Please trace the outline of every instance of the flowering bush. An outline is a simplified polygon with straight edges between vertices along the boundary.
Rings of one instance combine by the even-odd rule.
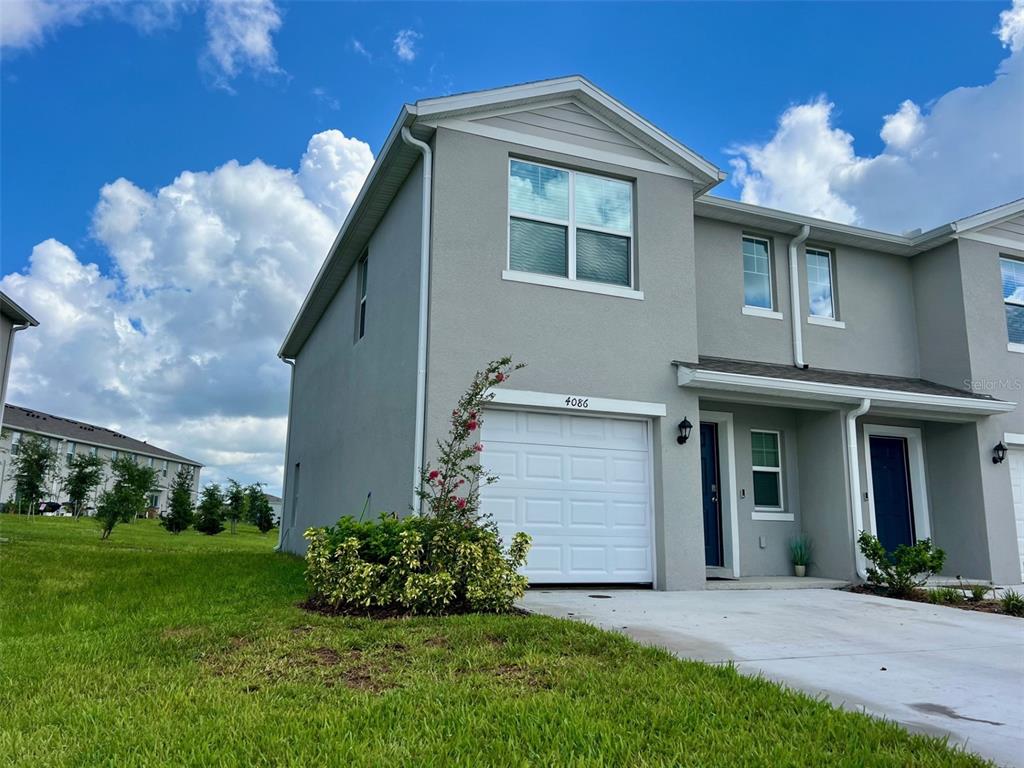
[[[530,546],[530,536],[517,532],[506,554],[494,522],[479,512],[479,488],[498,479],[485,473],[478,460],[484,448],[475,435],[481,426],[483,406],[493,398],[490,388],[507,380],[512,371],[522,368],[506,357],[493,362],[478,373],[452,413],[449,436],[438,443],[438,464],[423,467],[418,495],[425,505],[424,514],[400,520],[394,515],[383,515],[378,522],[361,522],[345,516],[335,526],[307,530],[307,576],[314,605],[338,611],[355,611],[379,608],[431,614],[460,611],[506,612],[525,591],[528,580],[517,571],[525,562]]]

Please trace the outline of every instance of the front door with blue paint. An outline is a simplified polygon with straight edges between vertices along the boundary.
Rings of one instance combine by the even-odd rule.
[[[872,481],[876,527],[879,540],[888,552],[893,552],[899,545],[912,545],[915,541],[912,494],[909,471],[907,438],[869,435],[870,446]]]
[[[700,437],[704,528],[706,566],[723,567],[722,534],[720,507],[717,423],[700,423]]]

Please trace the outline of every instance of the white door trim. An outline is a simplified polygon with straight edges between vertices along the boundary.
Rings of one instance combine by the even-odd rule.
[[[734,422],[732,413],[701,410],[699,414],[699,422],[715,423],[718,427],[718,450],[719,472],[722,482],[722,490],[728,494],[720,506],[721,511],[727,511],[727,518],[723,516],[723,522],[728,524],[728,547],[723,546],[723,553],[726,557],[724,567],[706,567],[707,576],[740,579],[740,545],[736,471]],[[726,540],[725,529],[722,540]]]
[[[584,415],[591,413],[631,416],[647,416],[662,417],[667,415],[667,409],[665,403],[659,403],[594,397],[578,392],[566,392],[558,393],[507,389],[498,387],[488,391],[493,397],[489,404],[516,406],[526,409],[552,409],[580,413]]]
[[[866,486],[868,497],[868,529],[872,535],[877,536],[870,444],[870,435],[901,437],[907,439],[910,482],[916,540],[931,538],[930,512],[927,494],[927,486],[921,432],[920,428],[875,424],[863,424],[863,435],[865,462]]]
[[[591,413],[563,405],[558,411],[561,415],[575,414],[582,417],[603,418],[613,418],[643,422],[645,431],[648,456],[648,483],[650,546],[651,570],[651,587],[656,590],[660,588],[658,576],[657,535],[657,517],[654,469],[655,456],[653,434],[654,423],[652,418],[639,415],[633,412],[618,412],[600,411]],[[502,402],[496,397],[485,405],[484,409],[496,409],[523,412],[552,413],[553,409],[549,407],[539,406],[532,407],[515,404],[516,395],[544,395],[561,398],[564,396],[518,390],[509,390],[493,389],[493,393],[505,392],[514,396]],[[634,401],[601,400],[602,403],[618,403],[630,404]],[[644,403],[640,405],[660,405],[664,408],[662,404]]]

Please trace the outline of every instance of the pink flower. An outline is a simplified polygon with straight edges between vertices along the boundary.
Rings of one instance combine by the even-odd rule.
[[[482,452],[484,449],[482,443],[478,442],[474,444],[473,449],[476,452]]]
[[[460,498],[456,501],[456,505],[460,510],[465,509],[466,505],[466,499],[462,498]]]
[[[468,431],[474,431],[477,427],[478,423],[475,419],[471,419],[466,423],[466,427]]]
[[[500,382],[504,381],[505,377],[506,376],[500,371],[496,373],[495,378],[496,382]]]
[[[438,479],[439,475],[440,474],[438,470],[432,470],[429,474],[428,478],[432,481]]]

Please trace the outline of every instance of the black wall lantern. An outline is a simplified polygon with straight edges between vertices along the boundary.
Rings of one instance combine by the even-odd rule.
[[[679,435],[677,438],[677,443],[681,445],[686,443],[688,440],[693,426],[689,420],[685,418],[678,424]]]
[[[1005,460],[1007,452],[1007,446],[1000,441],[993,449],[994,454],[992,460],[994,464],[1001,464]]]

